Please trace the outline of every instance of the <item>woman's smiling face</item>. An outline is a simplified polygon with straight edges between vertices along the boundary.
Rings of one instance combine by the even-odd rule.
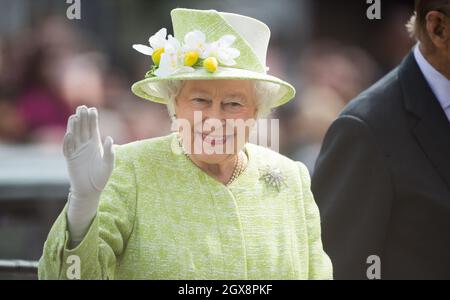
[[[184,121],[190,128],[181,128],[181,132],[185,149],[201,161],[214,164],[222,161],[237,153],[245,144],[248,140],[250,127],[253,123],[257,110],[257,103],[252,82],[248,80],[192,80],[185,81],[175,100],[175,111],[178,119]],[[190,141],[189,145],[186,141]]]

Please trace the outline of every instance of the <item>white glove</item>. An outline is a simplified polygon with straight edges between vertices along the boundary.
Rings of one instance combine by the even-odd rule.
[[[78,244],[83,238],[89,228],[91,222],[96,214],[101,193],[107,182],[111,174],[114,167],[114,154],[112,146],[113,142],[112,138],[108,136],[102,146],[98,123],[98,114],[96,108],[88,108],[84,105],[78,107],[75,115],[71,115],[68,120],[68,127],[64,138],[63,151],[67,164],[70,181],[70,193],[67,214],[68,224],[72,245]]]

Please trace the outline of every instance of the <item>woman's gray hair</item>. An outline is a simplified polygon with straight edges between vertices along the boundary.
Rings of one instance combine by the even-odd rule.
[[[256,119],[259,119],[268,117],[272,111],[272,108],[279,97],[280,87],[279,85],[271,82],[265,81],[252,80],[254,90],[257,101],[257,112]],[[169,80],[158,83],[154,88],[158,90],[160,97],[167,100],[167,108],[170,116],[173,121],[175,118],[175,99],[181,89],[183,85],[184,81],[176,80]]]

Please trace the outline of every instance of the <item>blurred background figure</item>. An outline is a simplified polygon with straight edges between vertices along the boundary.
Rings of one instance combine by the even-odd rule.
[[[273,32],[267,59],[272,74],[295,83],[298,94],[296,99],[273,113],[272,117],[280,119],[280,152],[294,159],[303,161],[312,172],[325,132],[347,102],[394,67],[413,45],[403,27],[413,9],[411,1],[382,1],[382,20],[368,20],[366,16],[367,5],[365,1],[299,0],[261,1],[255,6],[254,0],[224,1],[193,0],[187,1],[175,0],[159,1],[81,0],[81,20],[70,20],[65,16],[69,4],[62,0],[0,0],[0,259],[17,259],[38,260],[50,226],[66,201],[68,183],[61,147],[68,115],[80,104],[98,107],[103,136],[111,135],[118,144],[167,134],[170,130],[170,119],[164,107],[136,98],[130,91],[131,84],[144,76],[151,63],[148,57],[136,54],[131,45],[135,43],[145,43],[151,34],[165,24],[171,34],[169,11],[175,7],[199,8],[241,13],[263,20]]]
[[[304,162],[312,173],[316,159],[319,153],[322,141],[327,130],[346,103],[370,85],[378,76],[378,70],[376,64],[367,52],[358,47],[341,45],[338,41],[316,41],[306,48],[299,63],[299,80],[302,84],[299,92],[295,116],[292,119],[292,133],[287,145],[293,152],[288,151],[294,159]]]

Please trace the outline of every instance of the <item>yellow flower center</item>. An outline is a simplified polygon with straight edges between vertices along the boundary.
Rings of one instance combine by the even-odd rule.
[[[194,51],[190,51],[185,54],[184,63],[187,66],[192,66],[198,61],[199,57],[199,56],[198,52]]]
[[[155,49],[152,55],[152,59],[155,64],[158,65],[159,65],[162,53],[164,53],[164,48],[159,48]]]
[[[214,57],[207,57],[203,62],[203,64],[204,68],[210,72],[215,72],[217,70],[218,66],[218,62],[216,58]]]

